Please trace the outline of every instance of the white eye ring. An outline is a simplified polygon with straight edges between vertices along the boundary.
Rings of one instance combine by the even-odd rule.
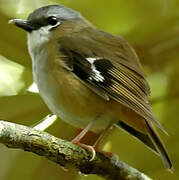
[[[61,23],[62,22],[57,21],[57,23],[53,25],[51,24],[48,25],[47,28],[48,26],[48,31],[51,31],[58,27]]]

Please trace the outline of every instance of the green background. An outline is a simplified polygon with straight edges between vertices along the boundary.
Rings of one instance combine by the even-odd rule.
[[[135,49],[140,59],[143,66],[152,91],[150,99],[154,113],[169,134],[169,137],[159,131],[170,153],[174,166],[175,170],[173,174],[165,170],[162,165],[160,158],[153,153],[142,144],[124,132],[117,130],[112,131],[109,136],[105,139],[104,146],[107,149],[119,155],[120,159],[145,173],[154,179],[159,180],[179,180],[179,145],[178,141],[179,123],[179,0],[77,0],[63,0],[59,1],[31,0],[0,0],[0,119],[6,120],[27,125],[31,125],[38,121],[47,115],[49,111],[38,94],[26,91],[33,83],[31,68],[31,64],[26,45],[26,36],[25,32],[7,23],[10,18],[26,18],[31,11],[46,4],[60,3],[79,11],[89,20],[100,29],[114,34],[123,36]],[[44,180],[48,179],[53,180],[61,179],[70,180],[74,179],[83,180],[97,180],[102,178],[93,175],[85,176],[73,171],[65,171],[56,164],[36,155],[18,150],[10,150],[0,144],[0,180],[29,180],[33,179]],[[70,140],[74,135],[75,129],[62,121],[58,119],[47,131],[55,135]]]

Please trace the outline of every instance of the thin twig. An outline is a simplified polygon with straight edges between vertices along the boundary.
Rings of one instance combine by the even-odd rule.
[[[142,173],[130,166],[125,163],[120,161],[113,158],[106,157],[104,154],[98,153],[93,161],[89,161],[91,158],[91,153],[86,151],[82,148],[75,145],[70,142],[57,138],[53,136],[48,133],[37,130],[36,129],[17,124],[4,121],[0,121],[0,142],[10,148],[15,148],[22,149],[26,151],[32,152],[41,156],[43,156],[52,161],[68,169],[75,169],[80,172],[84,174],[95,174],[100,176],[108,180],[153,180],[148,177]]]

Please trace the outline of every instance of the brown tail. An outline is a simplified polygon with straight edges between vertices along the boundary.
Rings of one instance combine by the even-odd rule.
[[[167,169],[172,171],[172,164],[168,154],[165,147],[156,131],[152,124],[149,124],[146,120],[146,125],[148,130],[148,134],[145,134],[138,131],[137,130],[121,121],[120,120],[117,124],[117,126],[121,128],[129,133],[135,137],[139,140],[141,141],[155,152],[159,155],[160,155],[164,165]]]
[[[146,123],[148,130],[148,135],[152,142],[155,147],[155,148],[160,156],[162,160],[165,167],[166,169],[167,167],[167,169],[172,171],[172,163],[165,147],[163,143],[155,129],[153,125],[152,124],[152,123],[146,121]]]

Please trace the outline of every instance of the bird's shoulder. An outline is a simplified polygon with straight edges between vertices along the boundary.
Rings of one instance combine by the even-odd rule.
[[[119,79],[119,75],[117,72],[123,73],[124,77],[128,76],[129,79],[140,88],[140,89],[146,96],[150,95],[150,88],[145,78],[142,67],[138,58],[133,48],[121,37],[113,35],[103,31],[92,28],[85,28],[77,32],[64,36],[59,39],[59,43],[58,47],[60,52],[68,56],[67,57],[66,63],[68,63],[68,67],[78,63],[83,63],[83,68],[89,69],[91,65],[88,59],[92,58],[98,67],[98,70],[100,66],[100,71],[108,71],[108,67],[116,71],[118,71],[112,75]],[[79,59],[78,61],[74,61],[74,59]]]

